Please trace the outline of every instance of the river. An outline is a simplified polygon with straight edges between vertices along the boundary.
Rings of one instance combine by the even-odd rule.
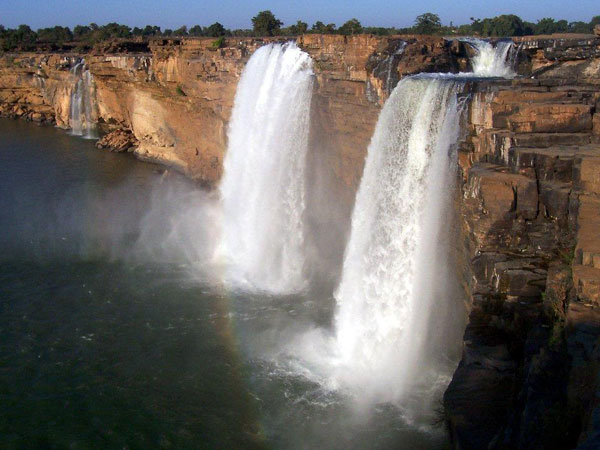
[[[342,391],[329,389],[297,368],[293,357],[280,358],[287,342],[313,328],[331,328],[335,302],[332,290],[315,288],[301,294],[284,296],[229,291],[225,286],[194,275],[188,258],[166,257],[161,244],[171,236],[166,231],[148,233],[149,224],[164,228],[171,218],[192,214],[191,207],[210,195],[182,177],[159,166],[137,161],[134,157],[97,150],[91,141],[71,136],[59,129],[4,119],[0,121],[0,365],[0,434],[3,448],[136,449],[160,448],[205,449],[440,449],[448,445],[444,431],[429,420],[411,424],[397,407],[384,403],[365,410]]]

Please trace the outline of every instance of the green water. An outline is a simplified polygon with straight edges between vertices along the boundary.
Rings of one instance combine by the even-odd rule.
[[[330,327],[334,305],[331,288],[315,289],[301,296],[271,297],[230,292],[217,284],[196,276],[188,258],[163,258],[164,252],[140,246],[146,227],[155,218],[165,229],[174,215],[183,215],[206,194],[189,182],[157,166],[136,161],[131,155],[117,155],[95,149],[92,142],[70,136],[59,129],[0,119],[0,447],[10,449],[170,449],[442,449],[448,444],[440,428],[407,425],[396,408],[382,404],[368,414],[356,413],[353,401],[308,379],[276,360],[279,347],[297,331],[313,327]],[[174,185],[181,198],[160,195]],[[162,239],[155,238],[152,244],[161,249]],[[174,239],[169,233],[151,235]],[[169,198],[169,204],[161,205],[161,198]]]

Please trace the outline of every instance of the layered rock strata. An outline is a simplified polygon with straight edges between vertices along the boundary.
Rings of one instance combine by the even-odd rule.
[[[212,39],[156,39],[147,43],[107,42],[88,54],[4,54],[0,60],[0,115],[51,123],[63,128],[69,128],[70,97],[76,83],[71,69],[84,60],[94,79],[97,120],[103,131],[129,130],[138,142],[135,152],[139,157],[174,166],[189,176],[212,185],[221,177],[223,156],[226,148],[226,127],[231,114],[237,82],[248,59],[258,47],[272,41],[286,42],[285,38],[258,39],[254,38],[230,38],[222,44]],[[441,38],[408,36],[391,38],[369,36],[305,35],[297,39],[298,45],[313,57],[316,76],[313,122],[313,142],[319,144],[321,153],[327,153],[327,163],[343,185],[355,188],[361,176],[364,157],[381,105],[400,77],[424,71],[455,70],[457,63],[448,43]]]
[[[535,78],[479,83],[471,101],[469,116],[470,135],[461,147],[463,239],[471,262],[471,276],[468,286],[472,301],[469,323],[465,332],[463,357],[443,400],[456,449],[539,449],[598,448],[599,381],[600,307],[600,262],[598,255],[600,220],[600,130],[598,123],[600,100],[600,58],[564,57]],[[587,41],[587,50],[596,51]]]

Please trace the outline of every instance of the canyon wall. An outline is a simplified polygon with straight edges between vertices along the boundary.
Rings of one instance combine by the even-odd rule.
[[[462,197],[463,244],[472,274],[466,285],[471,298],[471,312],[464,338],[463,357],[443,400],[456,449],[537,449],[596,448],[600,447],[598,415],[600,411],[600,266],[599,262],[600,226],[600,77],[599,40],[590,39],[571,40],[522,40],[521,70],[530,71],[534,77],[505,81],[479,82],[473,91],[468,114],[468,136],[460,145],[459,157],[462,174]]]
[[[464,261],[462,270],[470,311],[462,359],[444,399],[447,420],[456,449],[507,448],[597,448],[600,430],[600,237],[600,39],[589,36],[518,37],[517,71],[526,78],[469,83],[465,96],[469,105],[464,124],[465,137],[459,145],[461,236],[456,249]],[[210,39],[156,39],[148,44],[117,42],[83,55],[39,54],[5,54],[0,60],[0,115],[25,118],[69,128],[70,96],[74,81],[73,66],[84,57],[95,83],[96,119],[105,136],[100,145],[134,151],[139,157],[172,166],[202,183],[213,185],[220,179],[236,85],[247,59],[259,46],[278,39],[230,38],[220,47]],[[354,197],[362,172],[365,156],[382,104],[401,77],[421,72],[455,72],[469,70],[469,47],[462,43],[435,37],[413,36],[376,37],[372,36],[302,35],[296,43],[313,57],[315,77],[311,124],[309,203],[310,220],[319,237],[316,248],[331,248],[330,260],[340,260]]]
[[[106,138],[103,143],[116,146],[130,133],[128,141],[138,156],[172,166],[193,178],[212,185],[221,177],[223,156],[226,148],[226,127],[231,114],[237,82],[248,59],[257,48],[270,42],[287,40],[283,38],[229,38],[219,47],[213,39],[158,39],[145,43],[119,42],[102,46],[87,54],[41,54],[33,53],[5,54],[0,59],[0,116],[26,117],[32,121],[54,123],[61,128],[69,128],[70,95],[74,85],[74,76],[70,70],[83,58],[94,79],[97,121],[104,132],[120,130],[121,139]],[[316,77],[313,121],[314,139],[328,156],[327,163],[344,184],[356,188],[360,179],[364,157],[381,105],[400,77],[424,71],[455,70],[456,58],[452,58],[448,44],[441,38],[408,36],[400,38],[367,36],[305,35],[297,39],[298,45],[313,57]]]

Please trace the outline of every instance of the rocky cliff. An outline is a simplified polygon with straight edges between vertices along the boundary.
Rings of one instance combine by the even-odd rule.
[[[518,72],[525,77],[512,81],[486,81],[471,83],[465,95],[469,105],[464,127],[466,136],[459,146],[460,198],[456,205],[461,214],[463,235],[457,246],[463,258],[464,287],[469,298],[470,318],[464,339],[464,354],[444,399],[447,420],[456,449],[507,448],[597,448],[600,430],[600,251],[600,67],[600,38],[585,36],[519,37]],[[140,157],[167,164],[210,186],[220,178],[236,84],[249,56],[268,39],[228,39],[221,47],[209,39],[163,39],[144,44],[112,43],[85,55],[39,54],[3,55],[0,61],[0,114],[70,128],[71,95],[76,76],[71,69],[83,59],[94,79],[94,119],[106,134],[100,146],[133,151]],[[468,70],[468,47],[459,42],[434,37],[400,36],[396,37],[307,35],[298,38],[296,43],[313,57],[316,80],[312,106],[309,203],[327,208],[310,207],[313,214],[309,219],[321,240],[315,247],[331,248],[331,259],[339,260],[354,195],[362,173],[365,154],[382,104],[401,77],[419,72]]]
[[[82,60],[93,76],[95,88],[95,119],[104,132],[118,130],[132,134],[135,153],[141,157],[174,166],[192,178],[211,184],[220,179],[223,155],[226,147],[226,129],[232,108],[236,85],[246,62],[257,47],[278,39],[232,38],[219,45],[212,39],[158,39],[147,43],[109,43],[88,54],[5,54],[0,60],[0,115],[26,118],[33,121],[54,123],[61,128],[70,128],[69,115],[72,91],[76,80],[71,69]],[[448,43],[441,38],[417,37],[390,38],[369,36],[305,35],[297,39],[298,45],[313,56],[316,76],[313,140],[328,150],[328,162],[343,184],[356,187],[360,178],[365,152],[382,104],[401,76],[426,71],[455,70],[456,58],[452,58]]]
[[[522,40],[520,71],[530,71],[534,77],[510,81],[480,82],[475,88],[469,108],[469,135],[461,147],[463,239],[472,274],[467,283],[472,303],[462,359],[443,401],[456,449],[535,449],[598,448],[600,384],[598,366],[600,327],[600,268],[598,256],[600,220],[600,125],[600,64],[598,39],[558,40],[537,40]]]

